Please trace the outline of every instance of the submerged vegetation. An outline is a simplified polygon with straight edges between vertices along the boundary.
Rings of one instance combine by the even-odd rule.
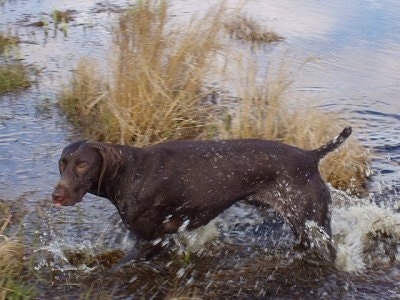
[[[113,54],[107,66],[112,75],[109,79],[96,67],[96,63],[83,58],[76,69],[70,88],[65,89],[62,95],[61,105],[71,120],[82,129],[85,135],[94,139],[142,146],[172,139],[225,138],[247,138],[254,137],[278,140],[305,148],[317,148],[339,133],[343,124],[336,116],[311,108],[304,110],[295,109],[285,95],[290,85],[290,79],[284,72],[267,78],[262,84],[257,84],[255,68],[249,70],[242,81],[236,107],[231,112],[205,100],[213,92],[209,87],[210,78],[216,77],[226,81],[224,70],[236,57],[229,48],[222,42],[227,31],[233,37],[256,42],[270,42],[282,40],[278,35],[265,31],[248,17],[229,19],[223,5],[207,13],[201,18],[193,19],[187,27],[172,21],[166,1],[140,1],[137,5],[123,14],[113,32]],[[322,164],[322,174],[332,185],[352,193],[360,193],[365,187],[368,173],[369,157],[366,149],[353,137],[343,149],[329,156]],[[216,99],[227,103],[223,93],[216,93]],[[328,117],[333,122],[325,122]]]
[[[255,20],[250,17],[246,16],[240,16],[240,15],[231,19],[224,23],[224,26],[230,35],[235,38],[241,40],[247,41],[253,44],[261,44],[277,42],[282,41],[283,37],[272,31],[266,29],[262,26]]]
[[[29,26],[43,28],[46,38],[51,31],[50,26],[53,23],[53,32],[54,36],[57,36],[58,31],[61,31],[66,38],[68,34],[69,23],[74,21],[77,11],[68,9],[63,11],[58,10],[54,10],[50,13],[46,14],[43,18],[43,16],[38,20],[29,24]]]
[[[52,16],[54,23],[58,24],[59,23],[68,23],[74,19],[73,15],[77,12],[73,10],[68,10],[62,11],[58,10],[54,10],[52,13]]]

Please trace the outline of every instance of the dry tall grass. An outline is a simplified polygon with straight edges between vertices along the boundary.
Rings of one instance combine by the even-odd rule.
[[[78,107],[84,107],[75,119],[84,124],[97,124],[86,128],[94,138],[124,143],[134,143],[138,145],[145,145],[169,139],[197,138],[205,134],[207,126],[211,126],[209,111],[201,104],[207,91],[203,82],[209,73],[216,70],[214,62],[215,55],[221,48],[218,38],[222,25],[219,12],[215,11],[189,23],[187,26],[183,27],[173,23],[167,11],[168,6],[166,1],[140,1],[135,7],[120,17],[118,25],[113,31],[114,43],[112,66],[112,79],[109,84],[93,75],[97,73],[85,62],[81,63],[76,74],[73,94],[65,94],[63,104],[68,110],[74,110]]]
[[[11,269],[17,273],[21,270],[21,265],[23,254],[23,245],[17,240],[6,236],[6,230],[10,223],[11,219],[11,215],[9,209],[9,207],[0,203],[0,277],[2,277],[4,271],[9,272]]]
[[[338,135],[348,123],[341,119],[338,114],[324,112],[315,108],[308,107],[304,108],[295,107],[285,94],[292,82],[283,65],[276,74],[274,80],[269,77],[258,85],[255,76],[257,70],[253,69],[248,72],[249,76],[243,88],[237,110],[232,111],[225,120],[221,127],[221,131],[224,138],[246,138],[250,137],[277,140],[306,149],[315,149],[325,144],[329,140]],[[353,136],[338,150],[333,152],[322,160],[320,168],[323,178],[337,188],[345,190],[352,194],[361,194],[365,191],[368,178],[370,174],[369,166],[370,162],[370,152],[364,147]]]
[[[0,203],[0,299],[23,299],[18,296],[28,295],[32,294],[32,290],[24,289],[23,285],[18,283],[18,279],[23,268],[24,245],[16,238],[8,237],[6,233],[8,227],[11,221],[11,214],[8,206]]]
[[[99,140],[113,140],[107,137],[115,135],[111,130],[114,126],[115,122],[114,117],[109,111],[104,101],[108,99],[109,89],[107,82],[103,78],[101,74],[98,70],[95,62],[87,59],[81,59],[75,71],[70,88],[64,90],[60,103],[61,106],[71,121],[83,130],[84,135]]]

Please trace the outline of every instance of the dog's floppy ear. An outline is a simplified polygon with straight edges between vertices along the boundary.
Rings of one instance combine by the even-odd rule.
[[[102,143],[90,141],[86,144],[91,148],[97,150],[100,155],[102,162],[100,174],[98,182],[98,194],[100,191],[100,187],[103,179],[106,178],[109,180],[114,178],[117,174],[119,169],[122,163],[122,154],[116,149],[110,145]]]
[[[66,156],[71,154],[75,152],[75,151],[83,144],[87,142],[84,140],[80,140],[82,141],[79,141],[71,143],[63,149],[61,156]]]

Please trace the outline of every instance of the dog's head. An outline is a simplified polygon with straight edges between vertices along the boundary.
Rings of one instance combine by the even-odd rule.
[[[84,195],[88,192],[99,194],[102,182],[113,178],[117,173],[121,159],[121,155],[109,145],[95,142],[80,141],[72,143],[66,147],[64,149],[59,160],[60,179],[57,184],[52,194],[53,202],[58,206],[71,206],[81,201]]]

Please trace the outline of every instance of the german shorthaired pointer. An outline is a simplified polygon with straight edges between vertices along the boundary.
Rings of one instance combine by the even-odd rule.
[[[314,221],[331,238],[330,213],[331,198],[329,190],[322,179],[318,170],[319,161],[326,155],[341,145],[352,133],[351,127],[346,127],[337,137],[318,149],[306,150],[275,141],[255,139],[222,140],[214,141],[170,141],[142,148],[88,141],[74,142],[64,148],[59,163],[61,177],[54,190],[52,197],[56,206],[70,206],[80,202],[87,192],[109,199],[116,207],[124,223],[138,238],[139,242],[131,257],[135,259],[148,259],[164,247],[162,241],[165,234],[175,233],[185,223],[190,230],[206,224],[237,201],[245,200],[254,205],[272,207],[287,220],[302,245],[306,246],[309,241],[305,229],[307,221]]]

